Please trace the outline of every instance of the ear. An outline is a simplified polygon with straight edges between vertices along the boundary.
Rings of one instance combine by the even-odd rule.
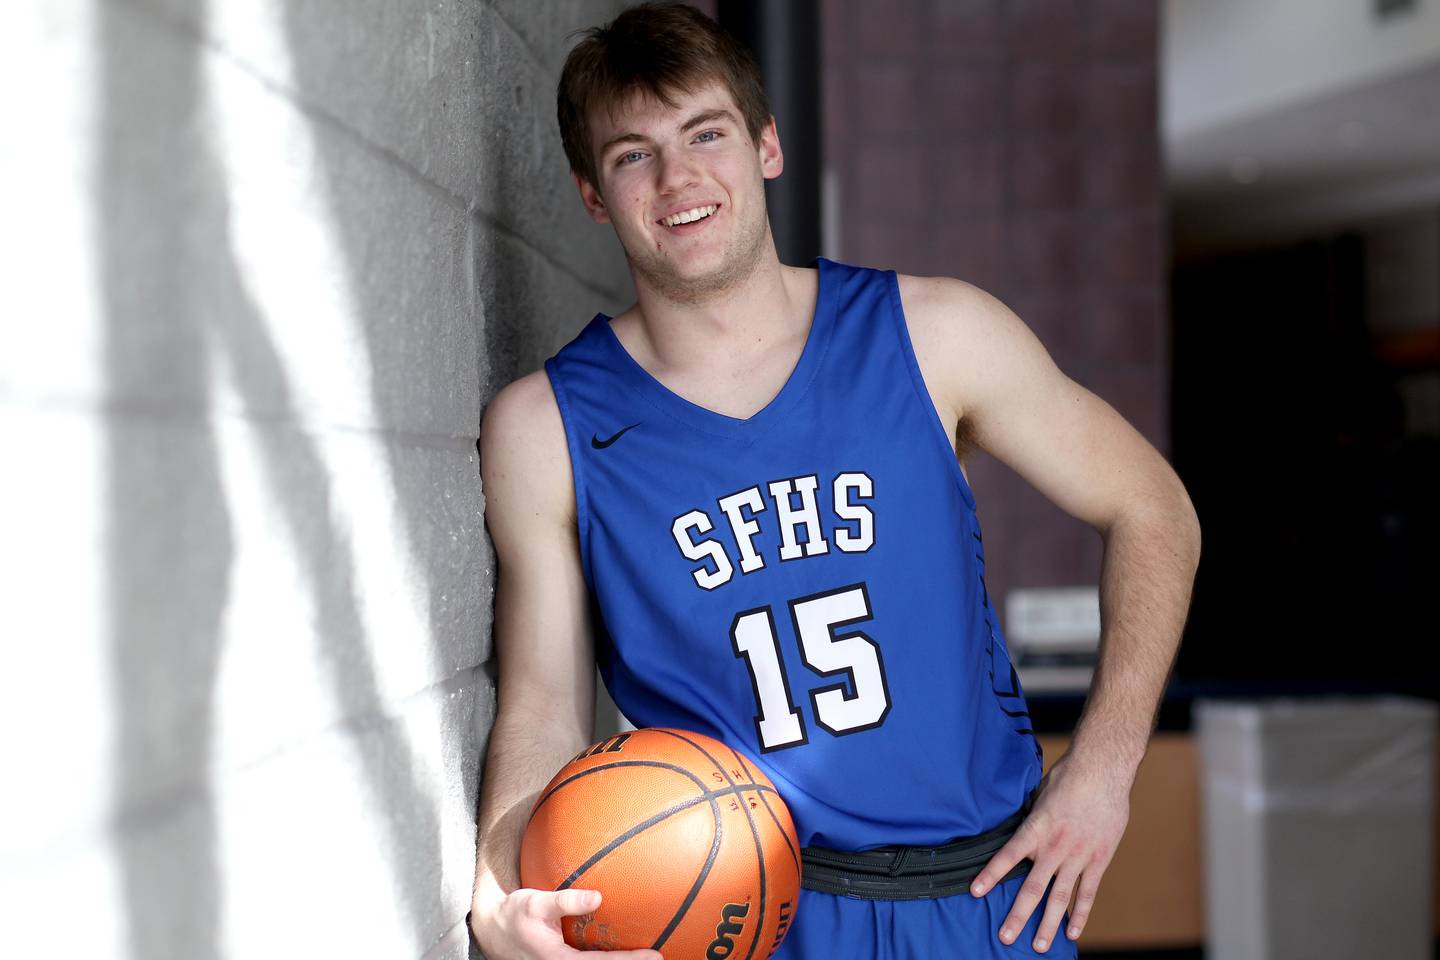
[[[766,125],[761,129],[760,138],[760,143],[757,148],[763,176],[767,179],[773,179],[779,176],[783,169],[783,151],[780,144],[777,124],[772,114]]]
[[[587,214],[597,223],[606,223],[610,222],[605,202],[598,189],[580,174],[572,169],[571,174],[575,181]]]

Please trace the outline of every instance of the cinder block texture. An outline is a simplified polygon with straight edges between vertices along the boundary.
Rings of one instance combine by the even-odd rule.
[[[0,676],[7,787],[0,827],[0,955],[194,959],[299,956],[466,958],[480,769],[496,707],[491,629],[496,563],[486,530],[476,437],[485,403],[572,337],[597,309],[617,313],[634,295],[614,231],[585,217],[555,129],[554,89],[571,30],[610,19],[626,4],[392,0],[24,0],[0,30],[0,95],[28,145],[5,156],[0,202],[19,222],[0,241],[12,305],[0,330],[0,594],[6,657]]]

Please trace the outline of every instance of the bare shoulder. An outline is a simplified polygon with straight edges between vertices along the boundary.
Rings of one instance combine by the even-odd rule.
[[[943,399],[962,423],[982,405],[986,391],[1001,387],[1013,390],[1025,390],[1024,382],[1004,382],[1004,377],[1018,368],[1014,365],[1018,356],[1044,354],[1043,347],[1024,322],[998,298],[978,286],[956,277],[897,275],[903,311],[921,371],[938,402]]]
[[[488,513],[538,515],[562,524],[574,525],[576,519],[573,480],[564,426],[548,376],[543,368],[514,380],[499,391],[484,410],[480,434],[482,486]]]
[[[1062,510],[1104,532],[1127,516],[1152,514],[1181,525],[1198,546],[1198,523],[1182,483],[1160,453],[1104,399],[1063,373],[1030,327],[996,297],[969,283],[949,277],[898,277],[907,322],[926,381],[962,412],[961,435],[1005,464]]]

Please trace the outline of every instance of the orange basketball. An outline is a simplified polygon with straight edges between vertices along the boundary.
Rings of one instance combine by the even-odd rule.
[[[564,941],[576,949],[655,949],[671,960],[769,957],[781,944],[797,908],[801,872],[800,849],[790,813],[769,779],[751,759],[716,739],[684,729],[657,727],[622,733],[591,746],[561,769],[542,792],[532,810],[520,848],[521,886],[542,890],[593,889],[602,893],[602,904],[592,913],[561,918]]]

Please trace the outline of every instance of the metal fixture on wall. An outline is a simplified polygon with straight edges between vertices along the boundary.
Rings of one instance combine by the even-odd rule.
[[[784,154],[784,170],[778,178],[766,181],[766,200],[779,260],[790,265],[805,265],[822,250],[820,154],[821,146],[819,72],[819,14],[816,0],[718,0],[716,20],[752,50],[761,68]]]

